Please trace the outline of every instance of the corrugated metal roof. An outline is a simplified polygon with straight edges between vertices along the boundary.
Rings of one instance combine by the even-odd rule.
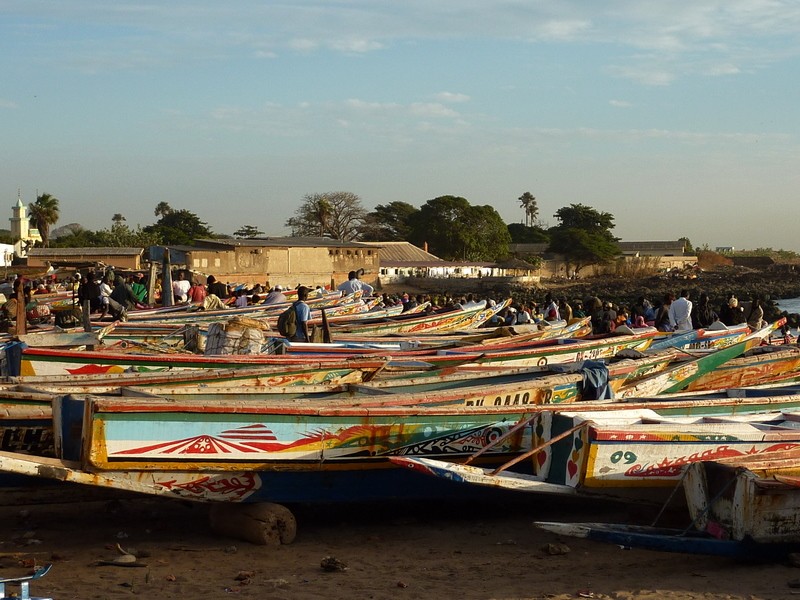
[[[109,247],[85,247],[83,248],[35,248],[28,250],[28,255],[39,258],[56,257],[97,256],[134,256],[143,254],[143,248]]]
[[[666,251],[664,250],[676,251],[682,253],[684,250],[685,245],[683,241],[659,241],[637,242],[626,242],[620,241],[618,244],[620,250],[629,252],[632,251]]]
[[[365,245],[379,248],[379,253],[381,264],[393,263],[393,267],[396,263],[406,264],[409,266],[421,266],[419,265],[412,265],[409,263],[421,263],[426,264],[444,262],[440,258],[419,248],[408,242],[402,241],[394,241],[390,242],[361,242]]]
[[[304,237],[266,237],[264,238],[240,239],[201,239],[195,240],[198,249],[202,247],[214,246],[231,247],[323,247],[356,248],[365,247],[365,244],[358,242],[345,242],[328,238],[324,238],[316,237],[312,238]]]

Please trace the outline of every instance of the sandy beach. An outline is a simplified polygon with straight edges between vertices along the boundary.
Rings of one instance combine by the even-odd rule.
[[[260,546],[217,536],[209,529],[206,505],[143,497],[0,508],[2,531],[0,550],[0,576],[11,577],[29,573],[34,565],[53,563],[51,573],[31,586],[32,595],[64,599],[147,597],[164,598],[387,599],[463,598],[468,599],[578,598],[651,599],[771,599],[796,597],[797,592],[789,583],[800,579],[800,569],[785,563],[744,563],[728,559],[642,551],[559,536],[534,528],[533,520],[599,521],[648,523],[658,509],[530,496],[514,501],[382,503],[378,504],[292,507],[299,523],[295,542],[277,547]],[[138,555],[136,567],[105,565],[121,556],[116,546]],[[325,571],[320,565],[325,558],[344,570]],[[680,521],[680,512],[667,518]]]

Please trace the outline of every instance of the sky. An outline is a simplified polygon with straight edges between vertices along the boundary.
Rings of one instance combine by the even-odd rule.
[[[795,0],[557,0],[270,0],[206,1],[0,0],[0,195],[10,217],[18,196],[28,205],[42,192],[60,199],[59,226],[76,222],[89,229],[109,228],[118,212],[130,226],[153,224],[158,202],[194,212],[216,233],[229,234],[248,224],[271,236],[288,235],[285,225],[307,194],[346,191],[357,194],[367,210],[399,200],[418,207],[440,195],[464,196],[472,205],[492,205],[508,224],[525,221],[519,198],[526,190],[536,197],[543,225],[556,226],[555,211],[575,203],[614,215],[614,234],[625,241],[688,239],[696,246],[800,250],[797,210],[800,179],[800,3]]]

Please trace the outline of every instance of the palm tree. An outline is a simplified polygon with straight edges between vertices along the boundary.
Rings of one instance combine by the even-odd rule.
[[[49,239],[50,227],[58,221],[59,215],[59,199],[47,193],[43,193],[37,197],[35,202],[29,206],[31,224],[37,228],[41,237],[43,247],[49,247]]]
[[[525,213],[525,222],[526,226],[534,226],[538,217],[538,206],[535,198],[531,193],[527,191],[518,199]]]

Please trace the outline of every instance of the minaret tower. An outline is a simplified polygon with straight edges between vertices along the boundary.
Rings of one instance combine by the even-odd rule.
[[[12,239],[15,243],[21,240],[29,240],[29,234],[30,222],[27,213],[27,207],[22,203],[20,191],[18,189],[18,199],[16,204],[13,208],[13,215],[10,219],[10,227]]]

